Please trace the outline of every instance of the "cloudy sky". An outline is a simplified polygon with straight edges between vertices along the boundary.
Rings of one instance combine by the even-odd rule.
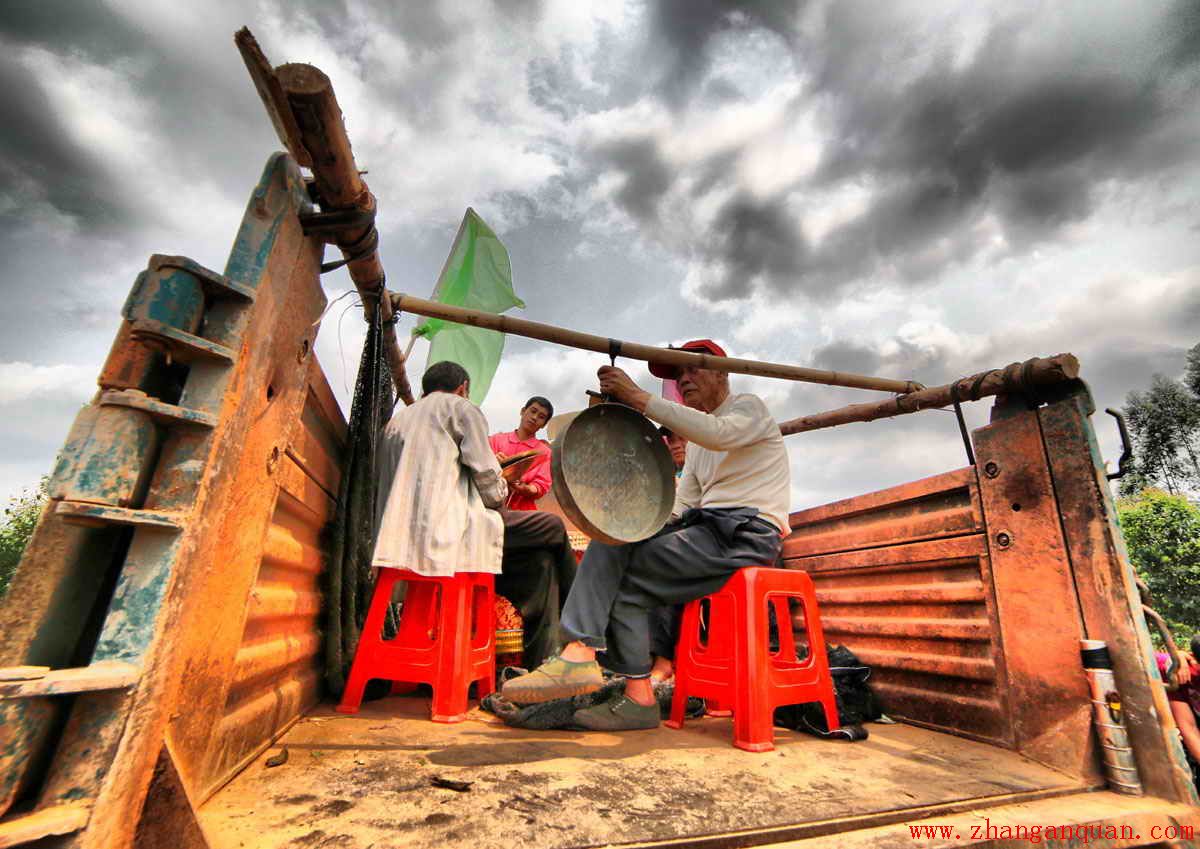
[[[391,288],[423,295],[431,290],[465,207],[473,206],[507,243],[526,317],[649,344],[712,336],[737,355],[937,383],[1035,355],[1077,353],[1100,406],[1115,405],[1157,373],[1180,374],[1186,349],[1200,341],[1200,6],[1195,0],[912,2],[671,0],[667,2],[210,2],[6,0],[0,14],[0,499],[46,473],[77,409],[91,397],[126,294],[150,253],[183,254],[220,271],[248,196],[276,140],[232,42],[234,30],[249,24],[272,62],[313,62],[332,78],[362,169],[379,200],[382,253]],[[965,462],[952,414],[932,413],[790,437],[794,507],[806,506],[958,467]],[[496,429],[512,427],[525,396],[546,393],[562,410],[578,407],[604,358],[512,338],[485,409]],[[361,317],[331,309],[318,342],[319,355],[346,409],[362,336]],[[779,420],[880,396],[871,393],[735,378],[735,386],[761,392]],[[331,300],[351,288],[341,271],[324,281]],[[1118,454],[1109,421],[1096,421],[1109,457]],[[630,370],[649,389],[655,383],[636,363]],[[969,411],[973,423],[987,420],[983,402]],[[418,345],[413,375],[425,365]]]

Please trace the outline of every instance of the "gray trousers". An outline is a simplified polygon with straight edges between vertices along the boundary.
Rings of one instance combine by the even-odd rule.
[[[577,568],[577,562],[562,521],[558,516],[540,511],[514,511],[505,509],[500,511],[504,524],[502,573],[495,577],[495,592],[509,599],[522,616],[524,627],[523,663],[532,669],[561,648],[559,616],[563,601],[571,590]]]
[[[702,597],[719,589],[737,569],[752,566],[774,566],[782,545],[781,533],[752,508],[688,509],[679,522],[669,524],[652,537],[636,543],[614,546],[593,541],[588,547],[562,613],[561,622],[564,638],[603,651],[602,664],[616,673],[635,677],[648,675],[651,667],[651,611],[662,606],[676,605]]]

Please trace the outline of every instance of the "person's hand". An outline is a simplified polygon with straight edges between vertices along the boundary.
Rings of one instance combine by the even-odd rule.
[[[601,392],[644,413],[646,404],[650,397],[649,393],[641,389],[622,369],[612,366],[602,366],[597,372],[600,383]]]
[[[508,455],[503,452],[497,451],[495,454],[497,461],[502,464],[508,459]]]
[[[1190,682],[1194,676],[1195,659],[1189,652],[1180,652],[1180,658],[1181,662],[1175,674],[1176,681],[1181,686]]]

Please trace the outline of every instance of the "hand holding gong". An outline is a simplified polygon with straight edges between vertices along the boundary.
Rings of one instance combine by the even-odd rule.
[[[600,384],[601,392],[643,413],[650,394],[643,390],[621,369],[614,366],[601,366],[597,372]]]

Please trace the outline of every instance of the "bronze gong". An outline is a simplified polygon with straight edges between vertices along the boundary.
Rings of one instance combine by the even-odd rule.
[[[590,407],[577,415],[557,436],[552,445],[552,473],[554,492],[564,513],[582,531],[592,538],[610,544],[635,542],[650,537],[662,527],[670,517],[675,495],[675,469],[670,453],[656,427],[644,416],[629,406],[609,402]]]

